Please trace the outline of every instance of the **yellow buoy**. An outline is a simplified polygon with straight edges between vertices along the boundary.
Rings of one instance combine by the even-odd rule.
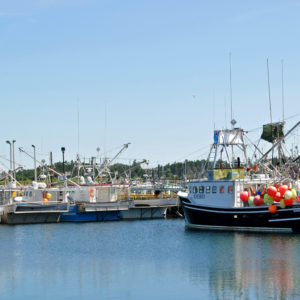
[[[46,196],[47,199],[51,199],[52,195],[49,193],[47,193]]]
[[[14,191],[12,195],[13,198],[15,198],[17,194],[17,191]]]

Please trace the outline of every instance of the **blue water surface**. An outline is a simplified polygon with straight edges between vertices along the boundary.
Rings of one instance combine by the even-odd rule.
[[[52,299],[193,299],[300,299],[300,235],[286,234],[262,234],[187,230],[182,219],[168,220],[124,221],[75,224],[71,223],[34,225],[0,226],[1,257],[0,262],[0,299]]]

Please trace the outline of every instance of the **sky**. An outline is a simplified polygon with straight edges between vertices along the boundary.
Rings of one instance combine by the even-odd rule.
[[[0,0],[0,93],[1,113],[0,156],[9,159],[9,147],[5,140],[15,140],[16,160],[28,168],[33,168],[33,161],[18,151],[18,146],[33,154],[32,144],[36,146],[38,159],[49,160],[49,151],[53,152],[54,161],[62,160],[61,147],[66,147],[65,160],[75,160],[78,151],[83,159],[97,155],[96,148],[100,148],[100,156],[114,156],[125,143],[131,143],[128,149],[121,154],[119,162],[129,163],[135,160],[148,159],[151,166],[189,159],[193,160],[206,158],[209,146],[213,141],[213,130],[230,127],[231,107],[229,55],[231,55],[232,93],[232,113],[237,126],[250,131],[251,139],[258,141],[263,124],[270,122],[267,70],[266,60],[269,60],[270,87],[272,111],[272,121],[281,121],[283,117],[282,100],[282,63],[284,78],[284,114],[287,130],[300,120],[300,2],[295,0],[212,1],[192,0],[183,1],[173,0],[26,0]],[[291,138],[293,144],[299,143],[299,129]],[[10,164],[4,159],[0,159],[1,166]]]

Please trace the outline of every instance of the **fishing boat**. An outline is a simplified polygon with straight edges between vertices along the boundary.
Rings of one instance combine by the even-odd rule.
[[[300,123],[299,121],[288,133],[277,140],[269,150],[259,158],[254,166],[250,166],[246,153],[245,138],[246,132],[239,128],[224,130],[215,130],[214,135],[214,141],[208,157],[206,166],[209,166],[211,154],[214,158],[211,168],[207,168],[202,174],[206,172],[207,178],[190,181],[188,187],[188,192],[178,192],[183,209],[187,227],[201,229],[251,231],[285,231],[300,232],[299,177],[293,178],[287,172],[282,173],[277,166],[273,167],[267,157]],[[226,163],[222,158],[223,153],[229,160],[230,156],[234,157],[233,153],[228,153],[237,146],[244,155],[244,162],[238,157]],[[216,159],[220,153],[220,160]],[[259,173],[258,169],[265,170]]]
[[[34,182],[32,186],[25,188],[6,188],[0,189],[0,197],[2,205],[1,208],[1,223],[8,224],[23,224],[46,223],[54,223],[59,222],[61,213],[69,211],[69,204],[68,200],[69,192],[63,188],[46,188],[46,184]]]
[[[81,162],[79,155],[77,155],[76,163],[72,173],[77,173],[76,184],[71,185],[70,197],[71,201],[69,211],[62,213],[60,220],[62,222],[111,221],[119,220],[164,218],[169,210],[175,210],[178,206],[178,199],[176,194],[171,191],[175,188],[158,186],[152,182],[141,183],[130,180],[130,172],[136,167],[149,162],[145,159],[137,162],[123,173],[112,172],[109,168],[114,160],[128,147],[129,143],[124,145],[120,151],[111,159],[105,158],[102,163],[98,164],[95,158],[91,158],[90,163],[86,164]]]
[[[128,200],[128,185],[94,184],[89,185],[81,185],[77,187],[71,187],[69,199],[70,201],[70,206],[69,211],[61,213],[60,222],[81,222],[104,221],[111,221],[120,220],[122,217],[122,211],[128,211],[133,205],[133,201]],[[122,197],[120,200],[120,195],[127,195],[127,197]]]
[[[176,194],[176,190],[174,189],[163,187],[158,184],[153,184],[145,186],[143,184],[139,185],[136,185],[130,189],[129,199],[133,201],[133,206],[127,211],[122,211],[122,219],[156,219],[160,218],[178,216],[178,198]]]

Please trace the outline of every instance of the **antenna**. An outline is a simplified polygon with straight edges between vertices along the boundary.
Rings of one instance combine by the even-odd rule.
[[[227,110],[226,112],[227,108],[227,104],[226,101],[227,103],[226,99],[226,95],[224,98],[224,102],[225,110],[224,108],[225,114],[225,126],[226,128],[227,120]]]
[[[78,156],[79,154],[79,150],[80,140],[80,136],[79,127],[80,129],[79,122],[79,101],[77,98],[77,136],[78,142],[77,140],[78,144]]]
[[[231,122],[232,128],[235,126],[236,122],[233,118],[233,114],[232,99],[232,77],[231,62],[231,53],[229,53],[229,58],[230,74],[230,94],[231,110]]]
[[[214,131],[215,129],[215,92],[213,89],[213,119]]]
[[[283,64],[284,63],[283,59],[281,60],[282,70],[281,68],[282,74],[282,117],[284,123],[284,79]]]
[[[271,124],[272,122],[272,111],[271,100],[270,85],[269,70],[269,66],[268,57],[267,59],[267,70],[268,82],[268,86],[269,100],[270,116]]]
[[[107,133],[107,103],[105,103],[105,115],[104,122],[105,120],[104,129],[104,156],[106,156],[106,143],[107,135],[106,137]]]

